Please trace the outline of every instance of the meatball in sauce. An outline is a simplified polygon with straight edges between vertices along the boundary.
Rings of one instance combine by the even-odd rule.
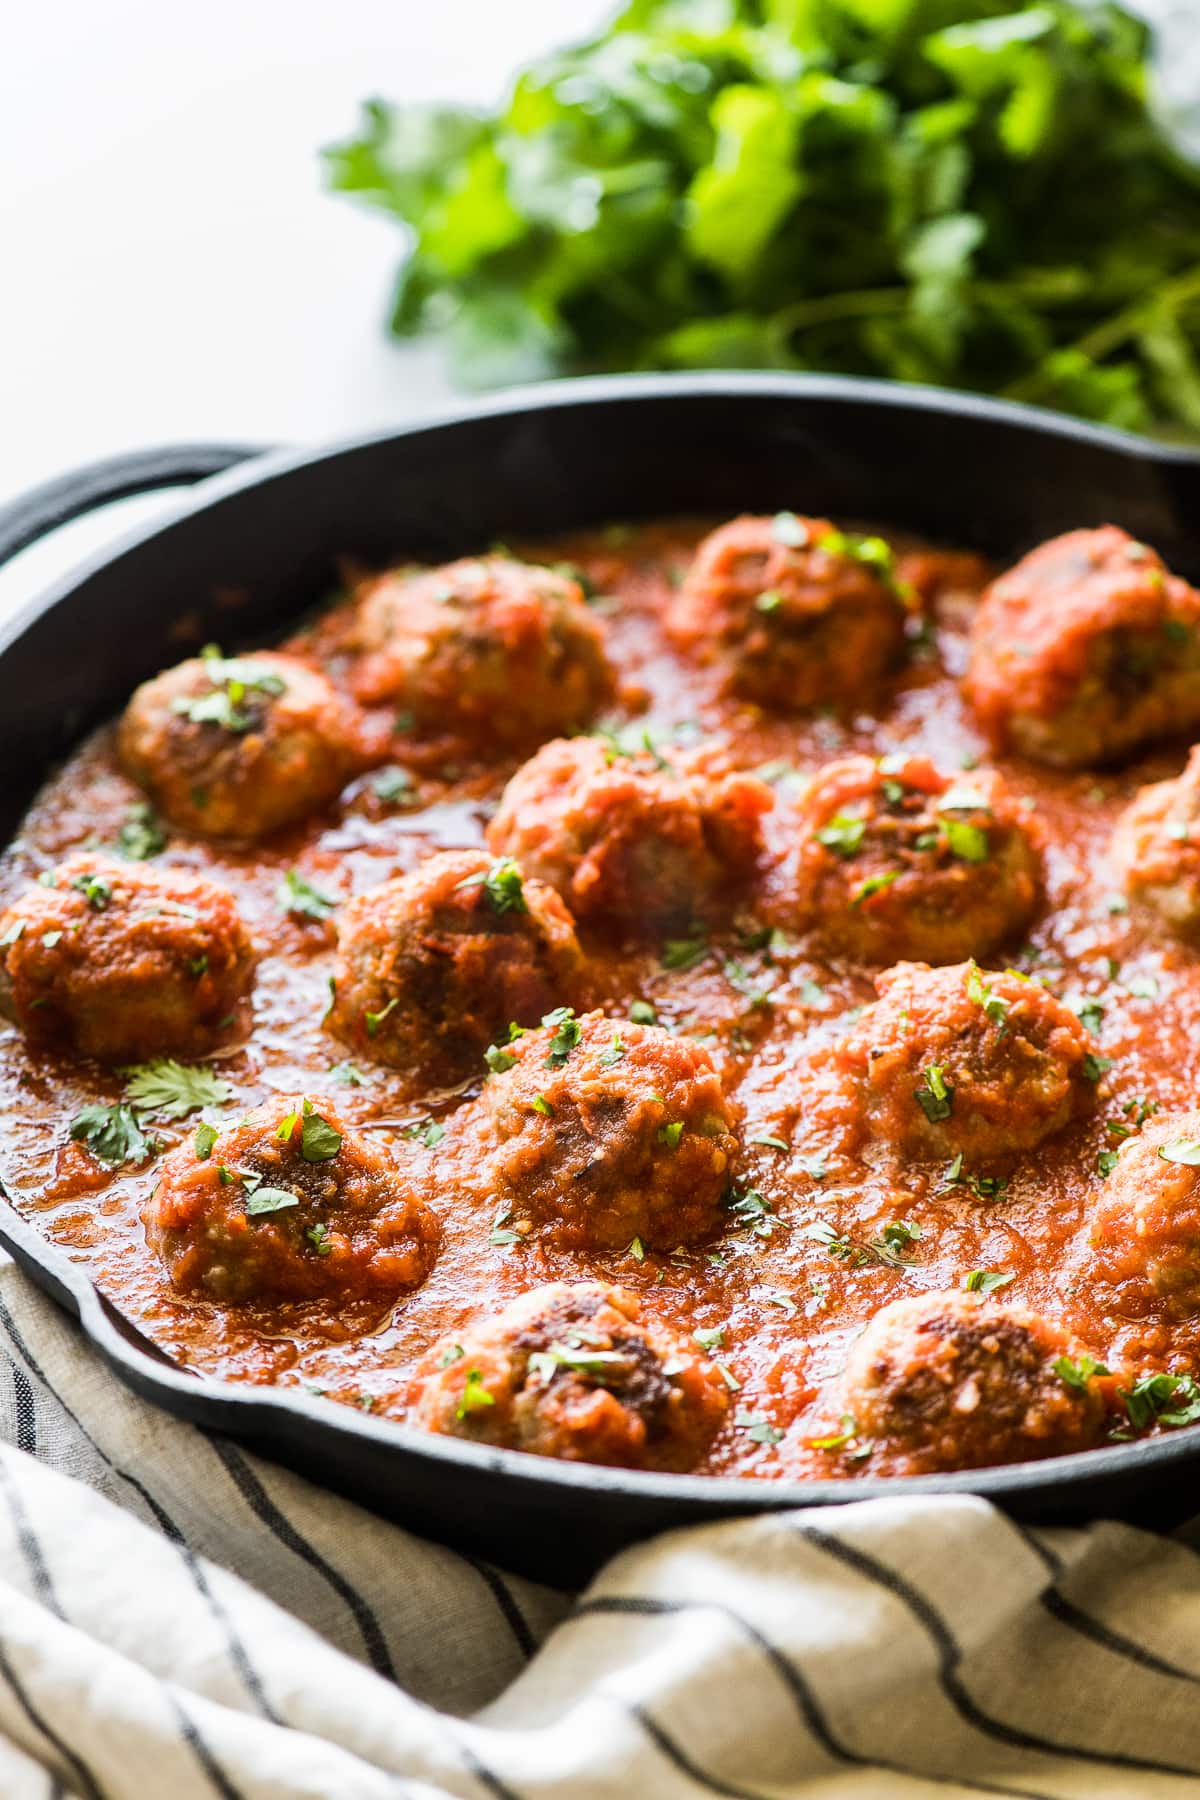
[[[440,564],[346,571],[338,600],[279,649],[236,641],[236,610],[221,600],[225,654],[180,641],[180,666],[150,678],[47,784],[0,864],[0,1179],[25,1217],[89,1273],[134,1329],[195,1376],[302,1389],[316,1408],[342,1406],[485,1447],[607,1466],[776,1480],[929,1474],[1051,1457],[1200,1420],[1200,1210],[1198,873],[1191,863],[1198,697],[1189,582],[1115,525],[1068,534],[998,575],[973,556],[821,513],[613,525]]]

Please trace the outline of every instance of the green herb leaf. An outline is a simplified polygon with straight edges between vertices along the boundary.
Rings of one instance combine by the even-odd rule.
[[[815,835],[821,844],[843,858],[853,857],[861,847],[866,828],[866,820],[838,813],[828,825],[818,830]]]
[[[457,884],[459,889],[482,886],[494,912],[501,915],[509,912],[526,914],[529,910],[523,889],[523,881],[519,868],[510,857],[494,861],[488,870],[467,877]]]
[[[301,1197],[290,1190],[277,1187],[257,1185],[247,1196],[244,1209],[247,1215],[254,1216],[266,1215],[296,1207],[301,1204]]]
[[[629,1019],[633,1023],[645,1026],[657,1024],[657,1012],[653,1005],[641,1000],[636,1000],[629,1006]]]
[[[72,1120],[68,1128],[71,1139],[84,1145],[101,1161],[115,1167],[127,1162],[142,1163],[157,1153],[157,1145],[145,1135],[132,1108],[123,1102],[110,1106],[95,1104],[85,1106]]]
[[[194,1137],[194,1154],[198,1160],[208,1160],[219,1135],[215,1126],[202,1120],[197,1126]]]
[[[1061,1355],[1051,1366],[1065,1386],[1075,1391],[1086,1392],[1093,1377],[1110,1375],[1108,1368],[1087,1354],[1083,1354],[1076,1360]]]
[[[486,1388],[481,1371],[477,1367],[468,1370],[462,1394],[456,1409],[456,1417],[461,1421],[472,1415],[495,1405],[495,1396]]]
[[[170,1119],[181,1119],[206,1107],[224,1106],[234,1093],[231,1084],[217,1075],[206,1065],[189,1065],[163,1058],[138,1066],[128,1072],[125,1098],[140,1109]]]
[[[130,861],[145,861],[159,855],[166,847],[167,835],[148,802],[142,801],[131,805],[119,830],[116,847],[119,854]]]
[[[544,1066],[550,1069],[555,1069],[563,1066],[580,1040],[582,1028],[571,1007],[560,1007],[542,1017],[542,1027],[554,1028]]]
[[[928,1064],[923,1073],[923,1085],[914,1090],[914,1095],[926,1117],[932,1123],[942,1122],[950,1117],[953,1109],[954,1087],[946,1080],[943,1068],[936,1064]]]
[[[967,1274],[962,1284],[966,1290],[980,1293],[986,1297],[1008,1285],[1015,1279],[1011,1273],[994,1271],[974,1270]]]
[[[291,916],[313,921],[323,921],[335,911],[339,902],[315,887],[296,870],[287,871],[277,890],[277,903],[282,911]]]
[[[302,1119],[301,1130],[301,1156],[307,1163],[318,1164],[334,1159],[340,1150],[343,1140],[342,1135],[320,1113],[306,1111]]]
[[[663,968],[670,970],[687,970],[697,965],[708,954],[708,945],[705,939],[697,937],[692,938],[669,940],[665,943],[661,959]]]

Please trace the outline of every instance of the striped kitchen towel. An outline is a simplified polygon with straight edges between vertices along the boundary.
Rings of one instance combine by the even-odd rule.
[[[1188,1544],[1109,1523],[1074,1531],[1021,1529],[982,1501],[895,1499],[679,1531],[617,1558],[577,1600],[550,1592],[414,1538],[268,1464],[158,1412],[119,1387],[69,1322],[9,1264],[0,1267],[0,1797],[11,1800],[319,1800],[507,1796],[865,1800],[988,1795],[1084,1800],[1200,1795],[1200,1560]]]

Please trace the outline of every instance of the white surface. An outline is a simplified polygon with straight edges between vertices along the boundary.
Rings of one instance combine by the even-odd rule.
[[[494,100],[512,68],[542,47],[583,31],[606,10],[601,0],[281,0],[211,0],[199,9],[168,0],[65,0],[12,10],[0,55],[0,499],[73,463],[111,450],[185,438],[303,441],[388,424],[441,392],[435,361],[387,342],[383,327],[400,242],[394,225],[323,192],[317,149],[351,132],[364,96]]]

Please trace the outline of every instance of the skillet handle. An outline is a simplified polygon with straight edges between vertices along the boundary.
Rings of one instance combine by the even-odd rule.
[[[124,453],[92,462],[48,481],[0,507],[0,568],[21,551],[62,525],[114,500],[165,488],[190,485],[263,453],[263,446],[198,444],[162,447]]]

